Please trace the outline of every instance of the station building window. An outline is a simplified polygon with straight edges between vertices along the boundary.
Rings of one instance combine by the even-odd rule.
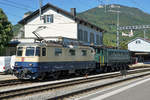
[[[88,32],[86,31],[84,31],[84,41],[87,42],[88,42]]]
[[[90,43],[94,43],[94,33],[91,32],[90,35]]]
[[[78,40],[83,41],[83,31],[84,30],[80,29],[78,31]]]
[[[53,15],[52,14],[50,15],[44,15],[44,23],[53,23]]]
[[[100,44],[100,37],[97,33],[96,38],[96,43],[99,44]]]
[[[140,44],[141,42],[142,41],[138,40],[137,39],[136,44]]]

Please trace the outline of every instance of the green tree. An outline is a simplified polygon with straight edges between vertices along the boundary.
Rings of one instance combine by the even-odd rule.
[[[1,8],[0,9],[0,47],[1,49],[5,47],[11,39],[13,36],[12,28],[12,24],[9,22],[7,17]]]
[[[120,48],[123,49],[128,49],[127,45],[127,41],[122,41],[120,44]]]

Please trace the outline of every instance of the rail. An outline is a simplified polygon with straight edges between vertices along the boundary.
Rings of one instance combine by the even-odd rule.
[[[61,88],[69,86],[77,85],[78,84],[82,84],[86,83],[100,80],[105,79],[111,78],[115,77],[120,76],[120,72],[116,72],[112,73],[109,73],[97,75],[87,77],[83,77],[66,80],[58,81],[52,83],[42,84],[43,85],[30,86],[23,88],[14,89],[5,91],[0,91],[0,100],[3,99],[14,98],[12,97],[27,95],[32,93],[36,93],[38,92],[50,90],[55,89]],[[133,70],[129,71],[128,74],[132,74],[144,72],[150,71],[150,69],[146,68],[142,69]],[[62,98],[62,96],[58,97],[55,98]],[[149,74],[145,74],[148,75],[150,74],[150,73],[147,73]],[[64,94],[63,96],[65,96]]]

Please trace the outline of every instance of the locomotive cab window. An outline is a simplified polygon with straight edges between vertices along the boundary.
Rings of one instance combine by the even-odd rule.
[[[23,47],[18,47],[17,52],[17,56],[22,56],[23,51]]]
[[[70,57],[71,56],[75,56],[75,50],[74,49],[70,49],[69,52]]]
[[[26,47],[26,54],[24,55],[29,56],[34,56],[34,47]]]
[[[46,48],[42,48],[42,56],[46,56]]]
[[[62,54],[62,49],[58,48],[55,48],[55,56],[61,56]]]
[[[36,47],[36,51],[35,56],[40,56],[40,47]]]

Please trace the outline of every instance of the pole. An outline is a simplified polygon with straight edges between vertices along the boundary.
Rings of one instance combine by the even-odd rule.
[[[42,16],[42,9],[41,11],[42,5],[42,0],[39,0],[39,8],[40,20],[42,20],[41,14]]]
[[[119,28],[118,30],[119,26],[119,9],[117,12],[117,49],[119,49]]]
[[[146,33],[144,28],[144,41],[146,38]]]
[[[115,12],[117,14],[117,26],[116,29],[117,29],[116,40],[117,42],[116,41],[117,49],[119,49],[119,25],[120,23],[119,23],[119,13],[121,12],[119,11],[120,6],[115,6],[115,8],[118,8],[117,10],[109,10],[110,12]],[[114,8],[114,7],[113,8]]]
[[[105,14],[106,12],[106,3],[105,5]]]

